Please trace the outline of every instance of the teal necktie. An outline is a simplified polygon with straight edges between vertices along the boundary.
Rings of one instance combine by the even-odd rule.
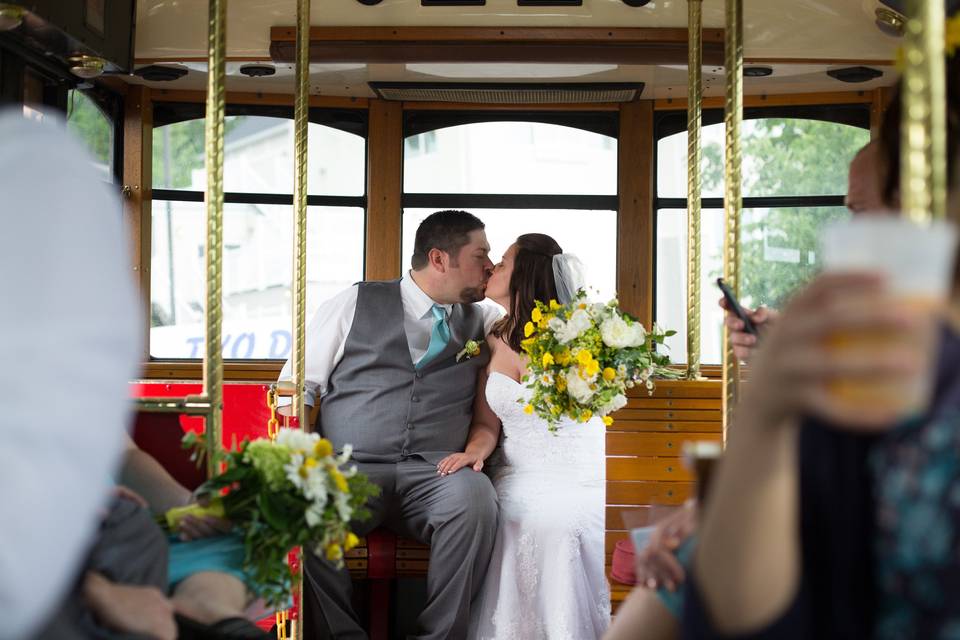
[[[416,363],[416,369],[421,369],[443,351],[450,341],[450,332],[445,309],[440,305],[434,304],[431,309],[434,320],[429,344],[426,352],[422,358]]]

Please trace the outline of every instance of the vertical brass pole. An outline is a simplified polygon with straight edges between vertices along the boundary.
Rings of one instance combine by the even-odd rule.
[[[225,28],[227,0],[209,0],[207,101],[205,127],[205,146],[207,183],[205,195],[206,211],[206,249],[205,253],[207,275],[205,317],[205,354],[203,364],[203,394],[210,402],[205,428],[208,450],[207,471],[210,476],[216,473],[216,460],[222,445],[222,394],[223,372],[221,337],[222,319],[222,283],[224,131],[225,117]]]
[[[909,0],[904,42],[904,69],[902,85],[901,162],[901,196],[903,212],[911,219],[918,222],[945,217],[947,197],[946,118],[945,35],[945,8],[942,0]]]
[[[294,168],[294,205],[295,221],[293,263],[292,304],[292,347],[291,360],[295,385],[292,412],[299,419],[300,429],[309,430],[313,426],[307,424],[307,415],[304,400],[305,366],[305,353],[307,246],[308,139],[309,79],[310,0],[297,0],[294,135],[295,139]],[[302,598],[303,586],[304,554],[301,549],[298,555],[298,571],[294,579],[295,601],[299,603],[298,617],[291,621],[291,639],[302,640],[304,609]]]
[[[701,173],[701,142],[702,120],[701,112],[702,94],[702,0],[688,0],[688,107],[687,111],[688,151],[687,163],[688,167],[687,208],[688,223],[687,260],[687,378],[693,380],[700,378],[701,306]]]
[[[298,0],[296,46],[294,135],[295,139],[294,168],[294,203],[295,225],[294,237],[292,298],[293,314],[291,361],[295,385],[292,410],[294,416],[298,417],[302,428],[310,428],[306,424],[304,400],[306,300],[307,232],[308,130],[309,95],[309,48],[310,0]]]
[[[742,205],[741,182],[741,129],[743,110],[743,0],[726,0],[726,22],[725,59],[726,83],[725,116],[725,222],[724,245],[724,277],[731,289],[739,296],[739,267],[740,221]],[[740,374],[739,365],[728,336],[725,330],[723,340],[723,431],[725,440],[737,398]]]

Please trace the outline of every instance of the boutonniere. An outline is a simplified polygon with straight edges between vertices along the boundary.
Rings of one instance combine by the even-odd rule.
[[[474,340],[468,340],[465,344],[463,349],[456,355],[456,361],[458,362],[464,359],[468,359],[479,354],[480,352],[480,343]]]

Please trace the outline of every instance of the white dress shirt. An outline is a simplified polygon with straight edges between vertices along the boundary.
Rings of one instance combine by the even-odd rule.
[[[357,306],[358,286],[354,285],[323,303],[318,309],[306,330],[305,377],[305,404],[313,406],[318,395],[322,398],[326,393],[329,377],[343,356],[347,337],[352,325]],[[401,300],[404,312],[403,322],[412,362],[417,362],[427,351],[434,321],[431,309],[435,303],[416,283],[410,274],[400,280]],[[497,304],[487,299],[478,304],[484,316],[484,329],[487,334],[496,321],[503,316],[504,310]],[[290,380],[292,375],[292,364],[288,359],[280,374],[279,380]],[[453,305],[443,305],[449,318]],[[281,398],[280,405],[290,404],[289,398]]]
[[[101,517],[121,454],[130,410],[128,382],[136,376],[139,357],[139,312],[118,194],[107,184],[79,143],[69,137],[62,122],[30,123],[17,112],[0,113],[0,217],[5,225],[0,235],[0,526],[0,616],[3,638],[31,637],[71,586]]]

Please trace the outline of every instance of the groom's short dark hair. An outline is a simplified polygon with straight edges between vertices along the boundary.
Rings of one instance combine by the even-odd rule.
[[[485,228],[484,223],[477,217],[465,211],[457,210],[442,210],[432,214],[422,221],[417,230],[415,237],[413,254],[411,258],[411,266],[415,271],[427,266],[429,250],[436,248],[450,255],[455,262],[460,249],[469,242],[469,233],[476,230],[481,230]]]

